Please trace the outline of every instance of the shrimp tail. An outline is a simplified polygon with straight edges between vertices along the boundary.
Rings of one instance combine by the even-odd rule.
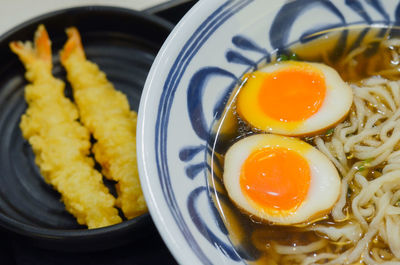
[[[65,64],[66,60],[73,54],[75,54],[80,57],[85,58],[85,54],[83,48],[81,38],[78,30],[74,27],[69,27],[71,28],[67,28],[66,32],[68,37],[68,39],[60,53],[61,63]]]
[[[45,25],[39,25],[34,37],[34,44],[29,41],[25,42],[18,41],[14,41],[10,43],[10,48],[14,53],[18,55],[18,56],[27,69],[33,65],[37,62],[39,62],[44,65],[47,70],[51,73],[52,63],[51,42],[48,34],[44,26]]]

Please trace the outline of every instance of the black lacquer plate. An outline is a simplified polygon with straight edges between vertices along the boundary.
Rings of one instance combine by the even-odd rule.
[[[65,28],[75,26],[79,29],[88,59],[98,64],[118,90],[123,91],[128,97],[132,109],[138,110],[141,92],[149,69],[159,49],[173,27],[170,23],[155,16],[120,8],[92,6],[68,9],[50,13],[29,21],[9,31],[0,38],[0,208],[0,227],[24,237],[42,247],[61,250],[78,251],[97,250],[113,247],[144,236],[153,230],[149,213],[110,227],[90,230],[78,225],[74,217],[66,211],[58,193],[44,181],[34,161],[34,155],[29,144],[23,139],[19,127],[20,119],[26,108],[24,97],[24,87],[27,83],[24,78],[25,70],[17,57],[8,48],[9,42],[15,40],[32,40],[34,32],[39,24],[44,24],[52,40],[53,58],[53,75],[66,81],[65,72],[59,62],[58,53],[66,40]],[[66,95],[71,97],[71,90],[67,82]]]

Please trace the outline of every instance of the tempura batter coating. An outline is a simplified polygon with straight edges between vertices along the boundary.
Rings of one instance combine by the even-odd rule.
[[[11,50],[18,55],[27,70],[26,79],[32,83],[25,87],[25,96],[28,107],[26,113],[22,116],[20,125],[24,138],[28,140],[32,147],[35,154],[35,161],[46,181],[55,187],[61,194],[67,210],[77,218],[78,223],[94,228],[106,226],[118,223],[122,221],[118,214],[118,210],[114,207],[115,199],[103,184],[101,174],[93,168],[95,162],[87,156],[90,152],[90,135],[87,129],[78,122],[78,112],[75,105],[63,95],[65,84],[52,76],[51,45],[48,35],[43,25],[40,25],[35,35],[35,48],[32,43],[12,42],[10,46]]]
[[[79,110],[82,123],[87,127],[97,141],[93,148],[95,159],[101,164],[104,176],[117,182],[116,186],[118,195],[117,204],[122,210],[125,216],[130,219],[147,211],[145,200],[141,190],[136,159],[136,113],[130,110],[128,100],[124,94],[114,89],[113,85],[108,81],[105,74],[99,69],[97,65],[87,60],[83,50],[79,33],[76,28],[68,28],[67,33],[69,38],[61,54],[61,61],[67,72],[67,77],[73,88],[74,98]]]

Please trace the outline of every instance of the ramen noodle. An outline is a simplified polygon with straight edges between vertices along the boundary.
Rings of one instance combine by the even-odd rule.
[[[371,28],[359,47],[345,47],[343,55],[333,53],[340,33],[306,44],[301,44],[289,48],[303,61],[317,61],[333,67],[350,87],[353,95],[350,108],[344,120],[327,128],[323,131],[289,138],[306,143],[321,152],[334,166],[340,177],[339,195],[327,214],[300,222],[297,218],[291,223],[286,219],[272,218],[278,210],[267,215],[258,216],[247,208],[243,209],[242,203],[231,196],[230,189],[240,189],[240,185],[233,188],[224,183],[226,176],[219,172],[219,164],[229,163],[235,165],[234,161],[246,161],[239,174],[239,180],[246,170],[255,171],[249,166],[258,163],[250,163],[242,158],[230,161],[238,142],[258,140],[254,135],[272,135],[295,131],[292,126],[285,131],[271,132],[262,131],[269,126],[257,122],[252,124],[253,113],[243,115],[239,105],[240,98],[232,98],[228,104],[222,119],[216,123],[213,146],[211,183],[214,191],[213,198],[218,201],[218,207],[229,232],[231,241],[252,264],[400,264],[400,69],[400,40],[388,34],[384,37],[376,38],[378,30]],[[266,139],[262,139],[264,146],[285,146],[287,136],[274,136],[271,143],[265,144]],[[247,180],[249,184],[245,188],[252,189],[257,180]],[[241,93],[247,84],[245,80],[234,96]],[[349,36],[357,36],[362,31],[350,32]],[[274,204],[275,209],[279,208],[285,210],[284,205]],[[266,165],[275,169],[276,162]],[[316,201],[325,200],[324,196],[318,196]],[[238,153],[252,152],[244,149]],[[305,153],[304,143],[300,148]]]

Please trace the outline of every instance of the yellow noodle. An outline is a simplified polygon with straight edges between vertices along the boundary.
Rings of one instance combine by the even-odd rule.
[[[354,95],[354,101],[348,119],[335,127],[333,134],[328,137],[315,137],[314,142],[317,148],[325,154],[335,165],[343,177],[340,198],[332,210],[332,216],[334,223],[324,223],[309,227],[308,231],[318,231],[319,235],[329,240],[327,246],[308,254],[304,257],[294,254],[287,254],[277,257],[288,264],[400,264],[400,165],[400,83],[397,66],[389,63],[381,71],[363,80],[351,84]],[[382,42],[384,60],[395,62],[399,60],[400,48],[400,40],[396,39]],[[358,73],[354,71],[354,64],[358,63],[356,58],[363,49],[358,49],[343,60],[342,68],[351,70],[350,76],[356,77]],[[376,60],[366,67],[367,72],[378,68]],[[272,246],[276,246],[277,242],[271,241]],[[384,77],[378,75],[384,73]]]

